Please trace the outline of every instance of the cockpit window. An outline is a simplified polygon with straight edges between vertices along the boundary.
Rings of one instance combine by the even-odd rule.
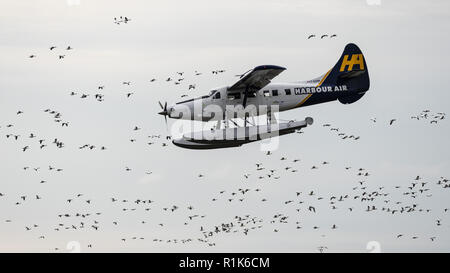
[[[221,98],[220,93],[221,92],[217,92],[214,96],[213,98],[216,99],[220,99]]]
[[[214,90],[210,91],[210,92],[208,96],[212,96],[216,91],[217,93],[217,90]]]

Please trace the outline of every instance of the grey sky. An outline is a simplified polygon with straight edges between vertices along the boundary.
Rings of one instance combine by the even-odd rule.
[[[449,189],[435,184],[441,176],[448,177],[450,168],[448,139],[450,131],[448,118],[431,125],[428,120],[412,121],[411,117],[428,108],[432,113],[448,112],[450,98],[449,87],[450,2],[442,0],[430,1],[381,1],[381,5],[368,5],[365,0],[322,1],[80,1],[80,5],[69,6],[66,1],[0,1],[0,152],[0,192],[6,196],[0,197],[0,251],[65,251],[69,241],[80,241],[82,251],[189,251],[315,252],[320,245],[334,252],[365,252],[368,241],[380,241],[382,251],[450,251],[450,212],[444,212],[444,208],[450,208]],[[171,145],[162,148],[162,138],[149,145],[149,134],[167,134],[163,118],[156,114],[159,110],[158,100],[174,103],[184,94],[199,96],[218,86],[232,84],[238,79],[234,76],[262,64],[280,65],[288,68],[273,81],[294,81],[311,79],[324,73],[335,64],[348,42],[356,43],[365,55],[372,86],[361,100],[348,106],[333,102],[280,113],[282,119],[302,119],[310,115],[316,122],[299,134],[280,137],[280,147],[270,157],[261,151],[259,142],[232,149],[205,151],[185,150]],[[244,233],[220,233],[208,239],[215,247],[196,241],[203,236],[199,229],[214,230],[214,226],[235,221],[234,217],[247,215],[263,220],[261,228]],[[389,196],[372,202],[379,209],[370,213],[365,211],[368,204],[352,198],[336,205],[339,209],[331,210],[329,201],[330,196],[357,195],[352,189],[362,180],[366,180],[367,191],[382,188]],[[404,205],[419,204],[420,209],[432,209],[429,213],[419,211],[394,215],[381,211],[382,206],[394,207],[397,200]],[[403,195],[418,174],[431,190],[416,199]],[[361,136],[358,141],[342,140],[323,123],[330,123],[346,133]],[[44,109],[58,110],[70,125],[63,128]],[[177,71],[185,71],[185,80],[178,86],[164,79],[176,76]],[[257,179],[270,169],[276,169],[281,179]],[[311,34],[338,34],[336,39],[305,39]],[[290,217],[287,224],[271,222],[277,212]],[[128,24],[114,25],[113,17],[126,16],[132,19]],[[155,200],[150,206],[132,203],[137,198]],[[51,142],[55,137],[64,142],[66,147],[58,150]],[[365,168],[371,175],[364,179],[356,175],[360,167]],[[195,241],[186,244],[167,242],[167,240],[189,238]],[[72,216],[76,213],[103,213],[82,219]],[[64,226],[79,225],[82,220],[88,227],[64,230]],[[230,196],[240,188],[252,189],[244,195]],[[99,102],[91,97],[97,93],[105,94],[105,101]],[[77,149],[87,143],[97,145],[95,150]],[[36,139],[46,139],[47,148],[40,149]],[[225,74],[211,75],[213,69],[226,69]],[[48,171],[48,165],[63,168],[62,172]],[[256,162],[264,163],[265,171],[256,171]],[[10,133],[21,136],[17,141],[4,137]],[[128,199],[129,203],[111,202],[111,198]],[[295,173],[284,171],[286,165],[299,170]],[[284,204],[286,200],[305,201],[301,204]],[[187,92],[188,84],[194,84],[197,90]],[[92,94],[88,99],[79,99],[81,93]],[[317,213],[308,212],[309,205],[316,206]],[[98,221],[99,231],[92,229],[93,221]],[[174,206],[180,207],[173,212],[162,210]],[[207,215],[189,220],[188,215]],[[392,126],[387,125],[392,118],[398,119]],[[60,231],[55,231],[59,223],[65,223]],[[132,81],[131,86],[122,85],[122,81]],[[67,218],[57,216],[66,213],[73,215]],[[194,76],[195,69],[202,72],[201,76]],[[30,133],[36,134],[38,138],[28,139]],[[31,148],[25,152],[20,149],[27,145]],[[59,54],[67,55],[61,60],[57,59]],[[75,49],[66,52],[68,44]],[[70,97],[72,90],[80,95]],[[317,195],[307,196],[312,189]],[[35,223],[38,227],[26,232]],[[143,129],[134,132],[135,125]],[[164,242],[152,242],[156,237]]]

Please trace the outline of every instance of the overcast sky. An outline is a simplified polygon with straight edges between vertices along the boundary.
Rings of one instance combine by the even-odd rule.
[[[368,1],[362,0],[322,1],[136,1],[66,0],[0,1],[0,175],[0,251],[29,252],[68,251],[65,246],[72,241],[79,242],[82,251],[204,252],[318,252],[317,247],[326,246],[329,252],[367,252],[367,242],[378,241],[382,251],[434,252],[450,250],[450,210],[450,189],[437,184],[440,178],[450,176],[449,143],[450,126],[447,118],[430,125],[431,115],[449,110],[450,10],[450,1]],[[342,106],[338,101],[282,112],[279,118],[301,120],[310,115],[316,121],[301,133],[279,137],[279,147],[268,157],[257,143],[229,149],[201,151],[181,149],[164,140],[167,132],[157,101],[172,103],[182,100],[181,95],[201,96],[218,86],[231,85],[238,80],[236,76],[260,64],[279,65],[288,68],[273,81],[287,82],[311,79],[323,74],[335,64],[346,44],[356,43],[365,55],[371,82],[370,91],[356,103]],[[204,238],[201,229],[211,231],[223,223],[236,223],[235,216],[246,216],[262,222],[234,228],[229,233],[221,232],[202,242],[197,238]],[[413,198],[406,194],[417,175],[429,190]],[[389,194],[372,202],[362,202],[354,197],[373,191]],[[324,123],[330,123],[344,133],[361,137],[357,141],[341,138]],[[415,204],[416,211],[408,213],[386,213],[382,208],[398,209]],[[70,123],[64,128],[45,108],[61,112],[61,121]],[[350,195],[332,210],[330,197]],[[337,34],[336,38],[306,39],[311,34]],[[184,79],[180,85],[164,81],[169,77],[176,79],[182,70]],[[426,109],[430,111],[430,119],[410,119]],[[132,21],[116,25],[113,17],[126,16]],[[59,149],[51,142],[56,138],[65,144]],[[133,203],[136,199],[153,200],[151,204]],[[288,216],[287,223],[280,223],[277,214]],[[105,95],[102,103],[93,98],[96,93]],[[359,167],[371,175],[358,177]],[[95,145],[94,149],[78,149],[85,144]],[[262,163],[265,170],[257,171],[255,163]],[[213,75],[211,70],[224,69],[224,73]],[[377,210],[366,212],[367,205],[376,206]],[[188,84],[196,84],[196,90],[188,91]],[[270,169],[277,170],[272,178],[267,177]],[[19,135],[18,140],[7,138],[8,134]],[[39,138],[48,146],[40,149]],[[251,228],[247,235],[242,234],[245,227]],[[87,99],[80,98],[81,94],[91,94]],[[250,189],[245,195],[237,189]],[[75,213],[92,214],[83,218]],[[63,171],[49,170],[50,165]],[[169,129],[176,122],[169,119]],[[161,139],[147,137],[161,134]],[[180,243],[189,237],[193,242]],[[316,213],[307,210],[314,205]]]

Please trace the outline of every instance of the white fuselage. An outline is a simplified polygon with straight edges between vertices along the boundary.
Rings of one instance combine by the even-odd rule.
[[[211,90],[210,95],[177,103],[169,108],[169,117],[193,120],[209,121],[210,120],[221,120],[226,117],[222,115],[209,116],[211,112],[224,112],[227,118],[240,117],[244,116],[243,112],[235,112],[238,106],[242,108],[244,97],[243,92],[233,92],[227,91],[227,86]],[[246,111],[251,115],[256,116],[267,113],[267,109],[273,112],[284,111],[299,107],[311,96],[311,92],[306,92],[306,89],[312,88],[317,86],[318,80],[314,80],[306,82],[284,83],[271,83],[260,90],[250,93],[247,98],[246,107]],[[183,112],[183,116],[178,114]],[[233,116],[233,112],[237,113]]]

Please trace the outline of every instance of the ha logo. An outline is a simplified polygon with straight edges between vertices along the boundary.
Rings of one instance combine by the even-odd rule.
[[[340,68],[340,72],[343,72],[348,65],[348,70],[346,71],[352,71],[354,65],[359,65],[360,70],[364,70],[364,58],[362,54],[352,54],[352,56],[350,60],[349,59],[349,55],[344,55],[344,57]]]

